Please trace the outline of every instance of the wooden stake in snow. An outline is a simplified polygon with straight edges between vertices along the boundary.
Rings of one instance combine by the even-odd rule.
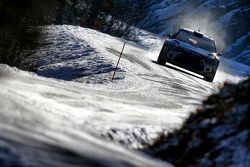
[[[126,43],[125,41],[122,49],[123,50],[121,50],[119,58],[115,69],[112,77],[112,80],[114,80],[115,75],[118,68],[119,63],[123,53],[124,49],[126,45]]]
[[[124,42],[124,44],[118,60],[117,64],[112,77],[111,79],[114,80],[115,75],[119,64],[121,58],[125,47],[126,46],[126,42]],[[138,26],[142,28],[141,29],[142,29],[145,24],[151,19],[152,15],[153,12],[152,11],[142,24],[141,26]],[[135,42],[135,38],[137,34],[138,34],[140,30],[140,28],[137,28],[139,29],[134,33],[133,37],[135,37],[133,38]]]

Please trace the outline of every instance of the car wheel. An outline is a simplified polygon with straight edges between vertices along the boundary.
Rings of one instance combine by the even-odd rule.
[[[208,74],[205,76],[204,75],[204,80],[208,81],[209,82],[213,82],[215,75],[219,66],[219,62],[220,64],[219,60],[216,65],[216,69],[213,70],[215,71]]]
[[[157,60],[157,63],[161,65],[165,65],[167,61],[167,57],[164,51],[164,45],[161,51]]]
[[[204,80],[209,82],[213,82],[216,72],[212,72],[214,73],[211,73],[206,76],[204,76]]]

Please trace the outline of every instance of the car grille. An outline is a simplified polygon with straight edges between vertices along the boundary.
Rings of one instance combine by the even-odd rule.
[[[175,60],[178,64],[182,65],[187,68],[198,71],[203,71],[204,69],[204,65],[203,61],[199,55],[199,57],[195,55],[193,55],[189,53],[183,53],[181,54],[176,57],[175,56]]]

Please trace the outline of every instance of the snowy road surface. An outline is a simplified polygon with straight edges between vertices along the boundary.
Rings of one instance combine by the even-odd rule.
[[[216,91],[219,84],[226,80],[237,82],[242,79],[245,74],[249,74],[249,68],[224,59],[216,76],[214,83],[203,81],[201,77],[180,68],[168,64],[161,66],[155,63],[163,41],[151,34],[144,32],[140,33],[138,45],[131,43],[126,45],[123,57],[117,73],[116,79],[112,82],[110,79],[123,44],[123,40],[106,35],[93,30],[70,26],[50,26],[45,28],[47,45],[39,50],[37,54],[40,58],[36,74],[22,71],[0,64],[0,135],[0,162],[6,166],[12,166],[16,164],[20,166],[125,166],[171,166],[165,163],[150,158],[143,154],[130,150],[141,148],[153,143],[162,133],[166,133],[181,125],[184,118],[197,107],[206,96]]]

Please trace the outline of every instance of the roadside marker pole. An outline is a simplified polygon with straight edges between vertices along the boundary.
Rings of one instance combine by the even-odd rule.
[[[119,58],[115,69],[113,75],[111,79],[114,80],[115,75],[119,64],[121,58],[125,47],[127,43],[124,41],[124,44],[121,52]],[[140,27],[142,28],[148,21],[149,20],[151,19],[152,15],[153,12],[151,12],[148,17],[147,17],[143,23]],[[138,34],[141,29],[137,28],[139,29],[134,33],[134,41],[137,34]]]
[[[119,63],[123,53],[124,49],[126,45],[126,43],[125,41],[121,52],[120,51],[120,55],[115,69],[112,77],[112,80],[114,80],[115,75],[118,68]]]

